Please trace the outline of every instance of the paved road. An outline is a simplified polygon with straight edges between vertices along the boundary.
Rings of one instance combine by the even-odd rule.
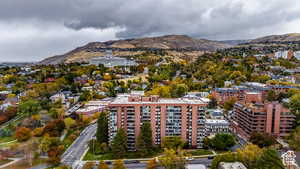
[[[14,122],[24,117],[24,115],[19,115],[21,116],[16,116],[16,117],[4,123],[0,126],[0,129],[2,129],[8,126],[9,124]]]
[[[62,156],[61,162],[69,166],[72,166],[72,168],[77,168],[78,162],[79,160],[80,162],[81,158],[85,152],[86,151],[88,150],[88,143],[96,133],[97,127],[97,123],[96,123],[87,127],[82,131],[80,135],[73,143],[64,153]]]
[[[212,160],[205,158],[198,158],[200,159],[195,159],[189,162],[189,166],[192,167],[196,166],[200,164],[202,164],[206,166],[207,167],[209,167],[211,164]],[[145,163],[136,163],[134,164],[125,164],[126,168],[127,169],[145,169],[147,164]],[[110,167],[112,167],[111,164]]]

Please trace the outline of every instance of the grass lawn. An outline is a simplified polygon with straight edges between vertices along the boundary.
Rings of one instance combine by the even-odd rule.
[[[19,142],[13,142],[11,143],[0,145],[0,149],[3,148],[11,147],[16,146],[20,144]]]
[[[0,138],[0,145],[2,143],[9,142],[15,140],[15,138],[13,137],[4,137]]]
[[[197,150],[193,150],[188,152],[193,156],[198,156],[205,155],[209,155],[213,154],[211,151],[203,149],[199,149]]]
[[[22,160],[7,167],[5,168],[10,169],[27,169],[32,167],[35,166],[42,164],[46,164],[46,159],[39,159],[41,158],[34,160],[32,166],[30,164],[29,165],[27,161],[23,160]]]
[[[0,166],[10,162],[13,160],[5,159],[4,160],[0,160]]]
[[[113,160],[117,158],[114,158],[114,154],[110,152],[111,153],[101,154],[97,155],[92,153],[91,151],[88,151],[83,160]],[[129,159],[145,158],[149,158],[157,156],[161,154],[163,152],[159,151],[155,151],[157,152],[152,152],[154,153],[150,155],[145,157],[141,157],[138,153],[134,152],[128,152],[126,153],[124,158]]]

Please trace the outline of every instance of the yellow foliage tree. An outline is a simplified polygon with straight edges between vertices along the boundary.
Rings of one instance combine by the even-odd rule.
[[[248,144],[242,148],[237,150],[237,158],[244,163],[242,164],[244,164],[250,168],[251,168],[251,166],[255,164],[256,161],[260,158],[263,153],[263,150],[256,145],[252,144]]]
[[[113,168],[111,169],[126,169],[122,160],[116,160],[113,164]]]
[[[102,161],[101,161],[98,167],[98,169],[109,169],[109,166],[105,163]]]

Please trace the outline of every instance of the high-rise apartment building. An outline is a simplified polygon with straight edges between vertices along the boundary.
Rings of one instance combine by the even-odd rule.
[[[272,135],[276,137],[282,137],[287,135],[292,129],[293,123],[295,120],[295,116],[290,112],[288,108],[284,107],[281,103],[277,102],[261,102],[262,98],[261,97],[261,93],[256,93],[252,92],[250,93],[246,93],[246,95],[251,95],[243,102],[237,102],[234,106],[234,115],[231,121],[231,125],[235,132],[247,138],[251,135],[252,132],[256,132],[267,133]]]
[[[128,139],[128,144],[129,148],[134,149],[135,147],[136,139],[139,134],[141,125],[145,122],[150,122],[152,130],[153,143],[159,145],[164,137],[169,136],[179,136],[188,143],[189,146],[194,147],[202,147],[202,140],[205,135],[205,109],[208,103],[209,99],[192,99],[186,98],[164,99],[157,96],[146,96],[141,92],[135,92],[130,94],[122,94],[117,96],[108,106],[110,111],[109,120],[109,137],[111,142],[119,128],[124,128],[127,133]]]

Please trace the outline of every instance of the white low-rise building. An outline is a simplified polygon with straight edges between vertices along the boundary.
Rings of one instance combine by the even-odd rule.
[[[77,114],[90,115],[92,115],[97,112],[102,112],[106,110],[109,103],[109,101],[89,101],[89,102],[85,104],[82,108],[80,108],[77,110],[76,111]]]
[[[213,119],[206,119],[205,122],[205,135],[208,136],[214,135],[220,133],[228,133],[229,131],[229,125],[230,125],[228,121],[227,120]]]
[[[230,162],[232,163],[228,162],[221,162],[218,167],[218,169],[247,169],[243,163],[239,162]]]
[[[300,51],[295,51],[294,53],[294,57],[299,60],[300,60]]]

